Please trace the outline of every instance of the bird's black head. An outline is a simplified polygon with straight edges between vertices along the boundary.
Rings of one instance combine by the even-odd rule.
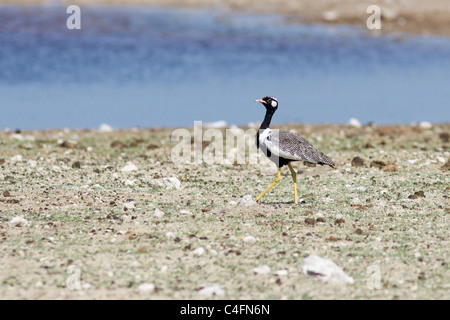
[[[255,100],[255,102],[259,102],[263,104],[266,108],[267,110],[271,110],[275,111],[276,110],[278,106],[278,102],[276,98],[268,96],[264,97],[265,98]]]

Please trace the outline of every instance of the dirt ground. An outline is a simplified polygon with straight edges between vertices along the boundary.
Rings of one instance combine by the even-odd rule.
[[[171,140],[172,129],[135,129],[100,132],[96,130],[0,131],[0,298],[5,299],[450,299],[449,247],[450,124],[377,126],[285,124],[281,127],[301,134],[336,161],[337,169],[306,166],[300,162],[294,165],[298,173],[299,203],[294,205],[292,181],[288,169],[283,167],[283,180],[255,205],[245,206],[238,204],[243,196],[250,195],[254,198],[273,181],[277,169],[265,157],[258,163],[237,164],[233,161],[221,164],[173,163],[172,152],[179,142]],[[311,253],[332,260],[355,280],[355,284],[335,285],[302,274],[303,259]],[[155,185],[155,178],[179,178],[182,187],[173,189]],[[204,292],[216,285],[213,296]],[[17,222],[18,215],[27,220]]]
[[[450,5],[448,0],[431,0],[425,1],[415,0],[292,0],[0,0],[0,3],[19,5],[32,4],[55,3],[86,5],[144,5],[167,6],[204,7],[213,7],[244,11],[263,13],[277,13],[286,14],[290,22],[315,23],[346,24],[354,25],[357,27],[366,28],[366,21],[372,13],[367,13],[367,8],[371,5],[377,5],[381,8],[382,23],[380,33],[404,32],[423,35],[431,35],[450,36]]]

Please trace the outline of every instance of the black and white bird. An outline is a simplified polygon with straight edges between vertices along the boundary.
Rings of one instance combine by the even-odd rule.
[[[281,169],[284,165],[288,166],[291,173],[294,184],[294,203],[298,203],[296,177],[296,173],[291,164],[294,161],[302,161],[315,164],[323,165],[327,165],[334,168],[335,164],[329,157],[317,149],[304,138],[302,136],[289,132],[269,128],[271,120],[278,107],[278,100],[272,97],[267,96],[263,98],[255,100],[265,106],[266,110],[265,117],[256,135],[256,146],[261,149],[264,154],[277,165],[278,171],[274,182],[263,192],[256,198],[256,202],[262,197],[274,186],[281,180]]]

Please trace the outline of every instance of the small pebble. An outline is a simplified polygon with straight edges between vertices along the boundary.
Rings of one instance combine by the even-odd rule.
[[[252,206],[258,204],[252,199],[254,198],[250,195],[244,195],[240,200],[238,203],[239,206]]]
[[[195,255],[196,256],[200,256],[204,254],[205,253],[205,249],[202,247],[200,247],[198,248],[193,251],[194,256]]]
[[[253,236],[249,235],[247,237],[246,235],[243,239],[243,242],[248,243],[255,243],[256,241],[256,240]]]
[[[154,292],[156,288],[154,284],[148,283],[146,283],[139,285],[138,288],[137,288],[139,292],[145,293]]]
[[[357,156],[358,157],[354,157],[351,162],[351,165],[355,167],[359,167],[364,165],[365,163],[365,162],[362,158]]]
[[[156,208],[155,207],[153,214],[151,214],[155,217],[160,218],[164,216],[164,212]]]
[[[25,227],[29,225],[29,223],[26,219],[21,216],[17,216],[13,218],[10,220],[9,225],[12,227]]]
[[[202,288],[199,292],[200,295],[209,297],[216,296],[222,296],[225,294],[224,290],[218,285],[216,284],[214,285]]]
[[[271,272],[271,268],[269,266],[265,265],[262,266],[253,268],[253,273],[259,275],[267,274]]]

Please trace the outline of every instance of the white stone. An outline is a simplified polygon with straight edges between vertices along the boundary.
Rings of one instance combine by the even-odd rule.
[[[328,259],[322,258],[316,255],[310,255],[303,260],[304,264],[302,268],[303,273],[308,276],[315,276],[319,277],[323,281],[328,283],[344,285],[345,284],[354,284],[354,279],[346,274],[343,270],[332,261]]]
[[[246,235],[243,239],[243,242],[250,243],[255,243],[256,241],[256,240],[253,236],[249,235],[247,237]]]
[[[151,184],[158,187],[163,187],[167,189],[180,189],[181,185],[181,183],[179,179],[175,177],[172,177],[168,178],[152,179]]]
[[[131,210],[129,209],[134,209],[135,207],[135,203],[133,202],[128,202],[124,203],[124,208],[128,209]]]
[[[433,126],[434,125],[430,122],[426,121],[423,121],[419,123],[419,126],[423,129],[431,129]]]
[[[150,283],[142,283],[144,284],[140,284],[137,289],[138,289],[139,292],[145,293],[154,292],[156,288],[154,284]]]
[[[280,276],[284,276],[288,275],[288,270],[284,269],[280,270],[279,269],[276,273],[276,275]]]
[[[199,256],[203,255],[205,253],[205,249],[202,247],[198,247],[200,248],[195,249],[193,252],[194,255]]]
[[[25,227],[29,225],[29,223],[26,219],[21,216],[16,216],[10,220],[9,225],[12,227]]]
[[[164,212],[156,208],[155,207],[153,214],[151,214],[155,217],[160,218],[164,216]]]
[[[180,210],[180,212],[179,213],[183,215],[193,215],[191,214],[193,213],[188,210]]]
[[[14,155],[11,159],[11,162],[21,162],[23,160],[23,156],[21,155],[16,155],[15,157]]]
[[[113,130],[113,129],[110,125],[106,124],[101,124],[99,127],[98,131],[103,133],[108,132],[112,132]]]
[[[271,268],[269,266],[265,265],[262,266],[253,268],[253,273],[260,275],[267,274],[271,272]]]
[[[355,118],[351,118],[348,122],[349,125],[355,127],[359,128],[363,126],[362,125],[359,120]]]
[[[37,166],[37,161],[33,160],[28,160],[27,164],[31,167],[32,167],[32,168]]]
[[[169,232],[166,233],[165,236],[170,239],[170,238],[174,238],[175,237],[174,233],[169,231]]]
[[[250,206],[258,204],[253,200],[253,199],[251,195],[244,195],[240,200],[238,203],[239,206]]]
[[[138,170],[138,168],[131,162],[129,162],[126,166],[121,169],[122,172],[130,172]]]
[[[210,286],[202,288],[204,289],[199,290],[199,294],[203,296],[211,297],[212,296],[222,296],[225,294],[224,290],[218,285],[217,284]]]
[[[435,159],[438,159],[436,160],[442,164],[445,164],[446,160],[444,157],[439,157],[439,156]]]

